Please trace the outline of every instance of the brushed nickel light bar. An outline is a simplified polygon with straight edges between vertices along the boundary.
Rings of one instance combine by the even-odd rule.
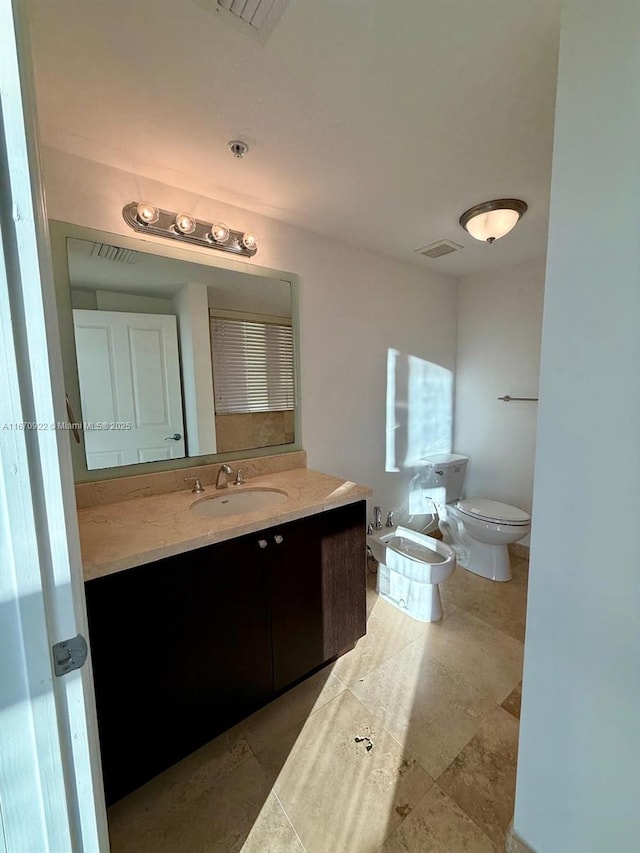
[[[177,213],[159,208],[149,203],[133,201],[125,205],[122,211],[124,221],[135,231],[172,239],[248,257],[254,256],[258,248],[257,236],[250,232],[243,232],[232,230],[222,222],[208,223],[200,220],[183,211]]]

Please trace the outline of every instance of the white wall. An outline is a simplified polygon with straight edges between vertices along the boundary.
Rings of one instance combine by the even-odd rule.
[[[168,315],[175,313],[170,299],[136,294],[132,294],[110,290],[95,290],[97,310]]]
[[[214,396],[210,338],[209,312],[207,288],[204,284],[187,283],[174,296],[172,302],[177,316],[182,378],[188,453],[192,456],[216,453],[216,446]]]
[[[169,210],[185,209],[207,221],[222,219],[235,229],[257,231],[261,248],[251,263],[291,271],[300,276],[301,318],[301,358],[302,436],[309,466],[368,484],[375,489],[375,501],[386,507],[405,501],[411,472],[385,473],[385,407],[387,350],[391,347],[454,370],[455,356],[457,285],[452,279],[256,214],[52,149],[44,149],[45,185],[49,217],[132,237],[120,214],[124,203],[133,200],[149,200]]]
[[[545,265],[544,258],[465,278],[459,284],[455,425],[454,450],[470,457],[466,486],[466,495],[488,497],[506,502],[530,511],[532,503],[537,404],[529,402],[503,403],[496,398],[506,395],[538,397],[538,388]]]
[[[539,853],[630,853],[638,850],[640,835],[640,630],[640,549],[638,516],[640,503],[640,110],[640,4],[636,1],[566,0],[563,12],[544,317],[531,562],[522,713],[514,830]]]

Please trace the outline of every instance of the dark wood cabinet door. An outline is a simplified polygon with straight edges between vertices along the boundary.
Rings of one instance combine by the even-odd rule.
[[[188,728],[184,721],[181,697],[172,668],[176,640],[175,611],[180,605],[173,590],[176,563],[166,560],[153,565],[136,568],[88,582],[85,586],[105,791],[107,805],[116,801],[176,761],[181,757],[180,736]]]
[[[366,503],[363,501],[324,513],[318,526],[322,584],[323,649],[326,660],[336,657],[352,647],[358,639],[366,633]]]
[[[264,532],[269,544],[274,685],[276,692],[285,689],[324,662],[322,598],[321,553],[316,524],[305,519]]]
[[[199,745],[214,737],[268,701],[273,693],[272,659],[267,552],[258,545],[264,534],[252,534],[192,552],[189,574],[192,584],[189,601],[189,616],[195,651],[188,672],[186,692],[192,705]]]
[[[271,576],[271,604],[275,690],[281,691],[310,672],[353,646],[366,631],[366,557],[365,534],[366,504],[361,502],[306,518],[265,532],[268,539]]]
[[[273,693],[273,685],[267,560],[253,535],[205,548],[86,583],[86,591],[105,790],[108,804],[116,801],[267,702]]]

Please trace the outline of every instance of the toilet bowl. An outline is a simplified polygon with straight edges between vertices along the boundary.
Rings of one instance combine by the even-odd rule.
[[[512,578],[508,549],[508,545],[516,542],[528,535],[531,528],[531,519],[528,513],[516,507],[486,498],[477,498],[456,501],[439,508],[440,516],[439,527],[446,543],[452,546],[461,566],[478,575],[496,581],[508,581]]]
[[[375,531],[367,536],[367,542],[378,564],[377,591],[381,597],[413,618],[425,622],[438,621],[443,616],[438,585],[451,577],[456,565],[456,556],[452,547],[417,531],[401,526],[394,528]]]

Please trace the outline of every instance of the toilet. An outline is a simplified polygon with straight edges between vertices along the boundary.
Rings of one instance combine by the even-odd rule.
[[[452,547],[421,532],[404,526],[373,531],[366,538],[374,558],[378,561],[377,592],[381,597],[416,620],[428,622],[441,620],[442,612],[439,585],[451,577],[456,565],[456,556]],[[422,525],[417,521],[416,526]]]
[[[511,505],[487,498],[461,499],[468,458],[459,454],[440,454],[424,458],[426,467],[421,477],[422,490],[437,504],[439,518],[438,525],[445,542],[453,548],[459,564],[470,572],[495,581],[504,582],[512,579],[508,547],[528,535],[531,528],[531,517],[527,512]]]

